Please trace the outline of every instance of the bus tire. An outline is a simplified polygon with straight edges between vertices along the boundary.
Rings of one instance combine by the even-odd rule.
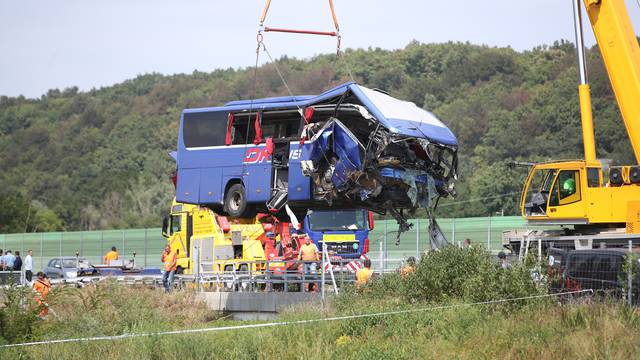
[[[227,191],[225,195],[224,206],[224,210],[229,216],[234,217],[246,217],[244,218],[252,217],[252,212],[247,202],[246,192],[244,186],[241,184],[233,184]]]

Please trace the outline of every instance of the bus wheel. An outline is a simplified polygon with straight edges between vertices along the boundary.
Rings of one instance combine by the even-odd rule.
[[[232,217],[252,217],[252,211],[248,205],[247,202],[246,192],[244,186],[241,184],[233,184],[227,191],[225,195],[224,205],[224,209],[227,214]]]

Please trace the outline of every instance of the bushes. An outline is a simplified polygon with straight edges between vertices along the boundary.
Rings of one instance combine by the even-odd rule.
[[[209,310],[203,302],[196,300],[194,292],[182,291],[167,295],[162,291],[148,288],[123,286],[111,281],[105,281],[82,288],[66,287],[53,289],[49,296],[48,301],[54,311],[43,322],[37,319],[38,308],[33,300],[33,292],[30,288],[16,287],[3,291],[4,302],[0,304],[0,342],[10,343],[33,340],[88,336],[111,335],[134,332],[157,331],[201,325],[216,319],[219,314]]]
[[[0,294],[0,344],[18,342],[30,340],[32,337],[38,321],[38,310],[33,297],[33,293],[30,288],[12,286],[3,290]]]
[[[430,301],[439,302],[454,299],[471,302],[485,301],[497,299],[520,297],[539,294],[543,290],[534,283],[527,267],[515,263],[510,269],[502,269],[484,249],[476,247],[464,249],[451,245],[438,251],[426,253],[418,264],[415,273],[411,274],[403,283],[403,295],[409,302],[422,301]]]
[[[366,308],[370,307],[369,303],[392,305],[423,303],[466,302],[479,302],[499,299],[523,297],[545,293],[547,287],[534,283],[528,265],[514,264],[508,269],[502,269],[486,250],[476,247],[464,249],[451,245],[437,251],[426,253],[418,263],[415,272],[403,279],[398,273],[389,274],[373,279],[367,286],[360,289],[352,288],[345,289],[342,296],[338,297],[335,302],[338,310],[345,311],[356,309],[366,303]]]

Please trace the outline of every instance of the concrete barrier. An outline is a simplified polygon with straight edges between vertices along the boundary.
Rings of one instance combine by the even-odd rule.
[[[235,319],[272,319],[285,307],[296,304],[303,303],[308,303],[321,304],[321,296],[316,293],[284,293],[270,292],[266,293],[232,292],[203,292],[198,295],[207,305],[212,310],[227,313],[231,313]]]

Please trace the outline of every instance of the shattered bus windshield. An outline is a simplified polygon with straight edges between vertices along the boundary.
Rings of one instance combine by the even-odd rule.
[[[311,230],[318,231],[329,231],[352,230],[362,230],[366,229],[365,216],[365,211],[359,210],[337,210],[335,211],[311,211],[307,214],[309,221]]]

